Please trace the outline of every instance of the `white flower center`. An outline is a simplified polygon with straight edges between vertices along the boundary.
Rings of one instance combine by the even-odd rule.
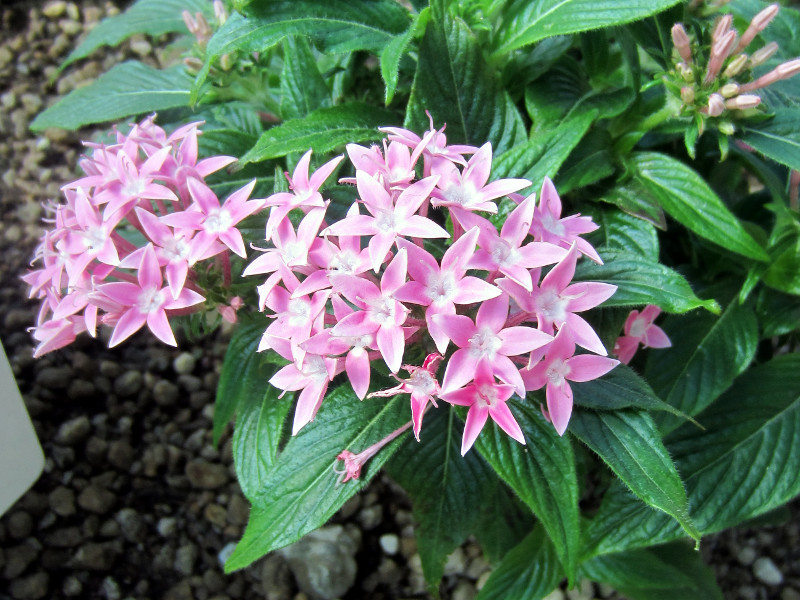
[[[429,396],[431,396],[436,390],[436,382],[433,376],[425,368],[421,368],[415,370],[407,382],[408,385],[415,389],[420,391]]]
[[[91,252],[99,252],[105,244],[106,240],[106,232],[102,226],[93,226],[83,232],[83,239],[85,247]]]
[[[518,262],[520,254],[516,249],[512,248],[508,242],[502,239],[498,239],[493,242],[490,254],[493,261],[498,265],[502,267],[512,266]]]
[[[305,253],[306,249],[302,243],[298,242],[294,242],[286,245],[283,249],[284,260],[288,264],[294,261],[299,258],[302,258]]]
[[[630,328],[630,337],[642,338],[645,334],[646,330],[648,326],[647,320],[638,316],[633,322]]]
[[[560,386],[564,384],[567,376],[571,371],[569,366],[563,359],[556,359],[546,368],[546,376],[549,382],[550,383],[556,386]]]
[[[556,219],[550,212],[546,211],[540,218],[543,227],[548,231],[556,236],[563,237],[565,233],[565,228],[560,219]]]
[[[477,388],[477,403],[480,407],[493,408],[498,404],[498,393],[496,387],[488,384],[484,384]]]
[[[566,320],[567,310],[569,299],[563,298],[554,290],[550,289],[545,289],[536,297],[536,305],[537,313],[546,321],[553,323],[561,324]]]
[[[144,314],[150,314],[159,310],[162,306],[164,302],[164,296],[160,290],[152,286],[151,288],[143,289],[138,296],[136,306],[139,311]]]
[[[385,296],[381,296],[370,303],[368,308],[370,313],[370,318],[381,325],[392,325],[396,323],[397,301],[391,298]]]
[[[425,292],[429,299],[435,304],[444,304],[450,301],[455,294],[456,287],[454,278],[451,272],[439,273],[431,272],[429,275]]]
[[[302,375],[310,379],[320,381],[328,380],[328,375],[324,360],[321,356],[310,354],[306,354],[300,371]]]
[[[468,181],[461,184],[463,185],[455,185],[451,186],[444,191],[444,195],[447,201],[451,203],[463,206],[468,206],[472,204],[476,201],[477,197],[475,185]]]
[[[310,305],[307,300],[300,298],[290,299],[287,309],[287,313],[289,314],[288,322],[291,327],[299,327],[305,324],[309,321],[311,313]]]
[[[388,233],[395,231],[398,224],[393,211],[381,211],[376,218],[376,226],[380,231]]]
[[[178,238],[173,236],[164,240],[162,248],[162,255],[169,261],[180,261],[188,258],[190,251],[190,244],[183,238]]]
[[[134,179],[136,180],[129,181],[122,189],[123,194],[127,196],[137,196],[142,193],[145,189],[146,185],[146,181],[142,179]]]
[[[209,213],[204,222],[205,229],[210,233],[222,233],[230,229],[233,223],[233,219],[227,209],[220,208],[218,209],[214,209]]]
[[[358,256],[355,252],[347,250],[348,251],[342,251],[333,257],[330,263],[330,269],[340,272],[350,274],[355,274],[355,268],[358,262]]]
[[[469,350],[474,356],[487,358],[492,361],[496,353],[502,345],[502,341],[500,337],[495,334],[492,330],[487,327],[482,327],[474,334],[469,339]]]

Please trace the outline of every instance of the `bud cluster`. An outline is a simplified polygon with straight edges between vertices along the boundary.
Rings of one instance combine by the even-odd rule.
[[[680,113],[692,115],[695,119],[697,136],[702,135],[709,119],[715,119],[714,124],[719,131],[728,136],[734,132],[733,120],[750,116],[763,99],[754,92],[782,79],[786,79],[800,72],[800,58],[785,62],[763,75],[756,78],[753,73],[755,68],[765,63],[778,49],[777,43],[771,42],[749,54],[745,52],[757,35],[765,29],[778,13],[780,6],[776,3],[765,8],[755,16],[741,37],[732,24],[734,18],[729,13],[718,18],[711,32],[709,45],[694,43],[682,23],[674,24],[671,32],[676,57],[673,69],[664,77],[667,88],[680,100]]]

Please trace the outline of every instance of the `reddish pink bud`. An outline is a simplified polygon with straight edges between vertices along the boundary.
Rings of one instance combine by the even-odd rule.
[[[757,107],[760,104],[761,100],[760,96],[749,94],[744,94],[728,99],[725,103],[725,107],[729,109],[734,109],[743,110]]]
[[[705,86],[709,84],[719,75],[723,63],[730,53],[736,38],[736,31],[730,30],[719,39],[713,45],[706,75],[704,81]]]
[[[682,24],[681,23],[677,23],[673,26],[671,31],[673,43],[683,61],[688,64],[692,62],[692,57],[690,45],[690,40]]]
[[[764,46],[752,54],[749,60],[749,67],[752,68],[761,64],[767,60],[777,51],[779,47],[777,43],[773,41]]]
[[[732,23],[732,15],[726,14],[719,18],[715,26],[714,30],[712,34],[712,44],[717,42],[720,39],[730,30]]]
[[[720,115],[724,112],[725,108],[725,103],[724,99],[720,94],[714,93],[709,97],[707,109],[707,114],[712,117],[715,117]]]

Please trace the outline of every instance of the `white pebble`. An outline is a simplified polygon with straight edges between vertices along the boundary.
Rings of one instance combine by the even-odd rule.
[[[218,554],[218,561],[223,568],[228,559],[233,553],[236,547],[236,542],[230,542],[226,544]]]
[[[384,553],[388,555],[395,555],[399,548],[399,538],[394,534],[385,534],[380,536],[379,543]]]
[[[782,573],[771,559],[767,557],[761,557],[756,560],[753,566],[753,572],[756,578],[767,585],[780,585],[783,581]]]
[[[753,548],[749,546],[745,546],[738,552],[737,557],[738,562],[745,566],[749,566],[753,564],[757,557],[756,552]]]

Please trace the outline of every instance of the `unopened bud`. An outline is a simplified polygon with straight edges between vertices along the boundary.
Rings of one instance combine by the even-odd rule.
[[[704,81],[705,86],[709,84],[719,75],[723,63],[729,54],[732,47],[736,39],[736,31],[730,30],[713,44],[706,75]]]
[[[753,81],[740,87],[740,92],[747,92],[767,86],[780,80],[789,78],[800,72],[800,57],[781,64],[773,70]]]
[[[682,59],[686,63],[692,63],[692,57],[690,45],[690,40],[682,24],[677,22],[672,28],[671,32],[673,43]]]
[[[735,131],[735,126],[731,122],[727,121],[721,121],[717,126],[718,131],[719,131],[725,135],[732,135]]]
[[[695,92],[693,88],[688,86],[683,86],[680,91],[681,99],[684,105],[690,105],[694,103],[695,97]]]
[[[716,43],[720,39],[730,30],[732,23],[733,18],[731,14],[726,14],[719,18],[712,33],[712,43]]]
[[[752,68],[761,64],[768,60],[778,49],[779,47],[777,43],[773,41],[762,47],[752,54],[749,60],[748,66]]]
[[[709,97],[707,110],[707,114],[712,117],[715,117],[720,115],[724,112],[725,108],[725,100],[720,94],[714,93]]]
[[[760,104],[761,100],[759,96],[751,94],[744,94],[728,99],[725,103],[725,107],[729,109],[744,110],[754,108]]]
[[[735,51],[743,50],[755,37],[759,33],[764,30],[767,26],[778,13],[780,7],[776,2],[761,11],[752,19],[750,24],[740,40]]]
[[[183,62],[186,68],[192,73],[198,73],[202,69],[204,64],[202,60],[196,57],[190,57],[192,56],[183,58]]]
[[[720,90],[721,95],[726,98],[730,98],[737,95],[739,92],[739,85],[734,83],[730,83],[723,86]]]
[[[184,22],[186,25],[190,33],[196,34],[198,27],[198,25],[188,10],[183,10],[181,14]]]
[[[222,70],[227,72],[233,67],[234,61],[231,53],[224,53],[220,58],[220,66]]]
[[[688,83],[694,83],[694,72],[690,66],[682,62],[676,65],[677,70],[682,79]]]
[[[739,54],[730,62],[723,73],[723,78],[730,78],[734,77],[740,73],[747,63],[748,59],[747,55],[743,54]]]
[[[781,64],[774,70],[779,74],[779,79],[786,79],[791,77],[800,72],[800,57]]]
[[[228,15],[226,10],[221,0],[214,0],[213,4],[214,12],[217,23],[221,26],[227,21]]]

